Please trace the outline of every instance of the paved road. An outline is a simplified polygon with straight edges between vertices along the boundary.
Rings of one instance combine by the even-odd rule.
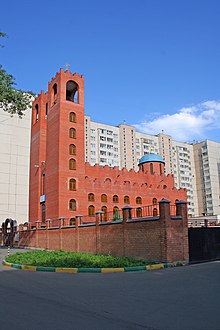
[[[38,329],[43,330],[78,329],[86,330],[133,329],[162,330],[220,330],[220,262],[208,263],[155,271],[102,274],[74,274],[31,272],[12,269],[0,269],[0,295],[1,299],[0,318],[0,329],[33,330]],[[0,255],[7,254],[7,250],[0,250]]]

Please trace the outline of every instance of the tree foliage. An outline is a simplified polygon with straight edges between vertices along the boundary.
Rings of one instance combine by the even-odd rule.
[[[29,108],[30,108],[31,100],[33,93],[29,92],[25,92],[20,90],[15,89],[16,83],[15,84],[15,79],[12,75],[7,73],[3,68],[1,64],[0,65],[0,107],[5,111],[9,113],[13,116],[15,114],[17,114],[21,119],[24,114],[25,111]],[[5,33],[0,31],[0,37],[8,37]],[[3,45],[0,46],[3,47]]]

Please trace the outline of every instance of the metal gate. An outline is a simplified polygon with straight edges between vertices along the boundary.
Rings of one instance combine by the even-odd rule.
[[[198,262],[216,260],[220,259],[220,227],[203,227],[199,228],[189,228],[188,232],[189,236],[189,261],[192,262]]]

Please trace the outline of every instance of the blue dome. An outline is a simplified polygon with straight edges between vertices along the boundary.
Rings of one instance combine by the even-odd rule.
[[[165,163],[165,162],[161,156],[156,154],[148,154],[144,155],[141,159],[140,158],[139,165],[144,163],[151,162],[160,162]]]

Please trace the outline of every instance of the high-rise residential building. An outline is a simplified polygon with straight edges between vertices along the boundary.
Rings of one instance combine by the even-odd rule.
[[[205,215],[213,215],[220,214],[220,143],[208,140],[203,141],[194,145],[194,155],[196,175],[196,188],[197,192],[199,213]]]
[[[0,109],[0,221],[3,222],[7,218],[11,218],[17,220],[19,223],[28,221],[28,209],[29,187],[29,172],[30,150],[30,143],[31,111],[26,110],[25,116],[21,119],[16,116],[11,117],[10,114]]]
[[[173,172],[175,180],[175,185],[177,188],[180,187],[186,188],[187,192],[188,206],[188,212],[189,216],[194,216],[199,214],[197,195],[196,182],[196,172],[194,158],[194,145],[191,144],[178,142],[173,140],[172,143],[172,164]]]

